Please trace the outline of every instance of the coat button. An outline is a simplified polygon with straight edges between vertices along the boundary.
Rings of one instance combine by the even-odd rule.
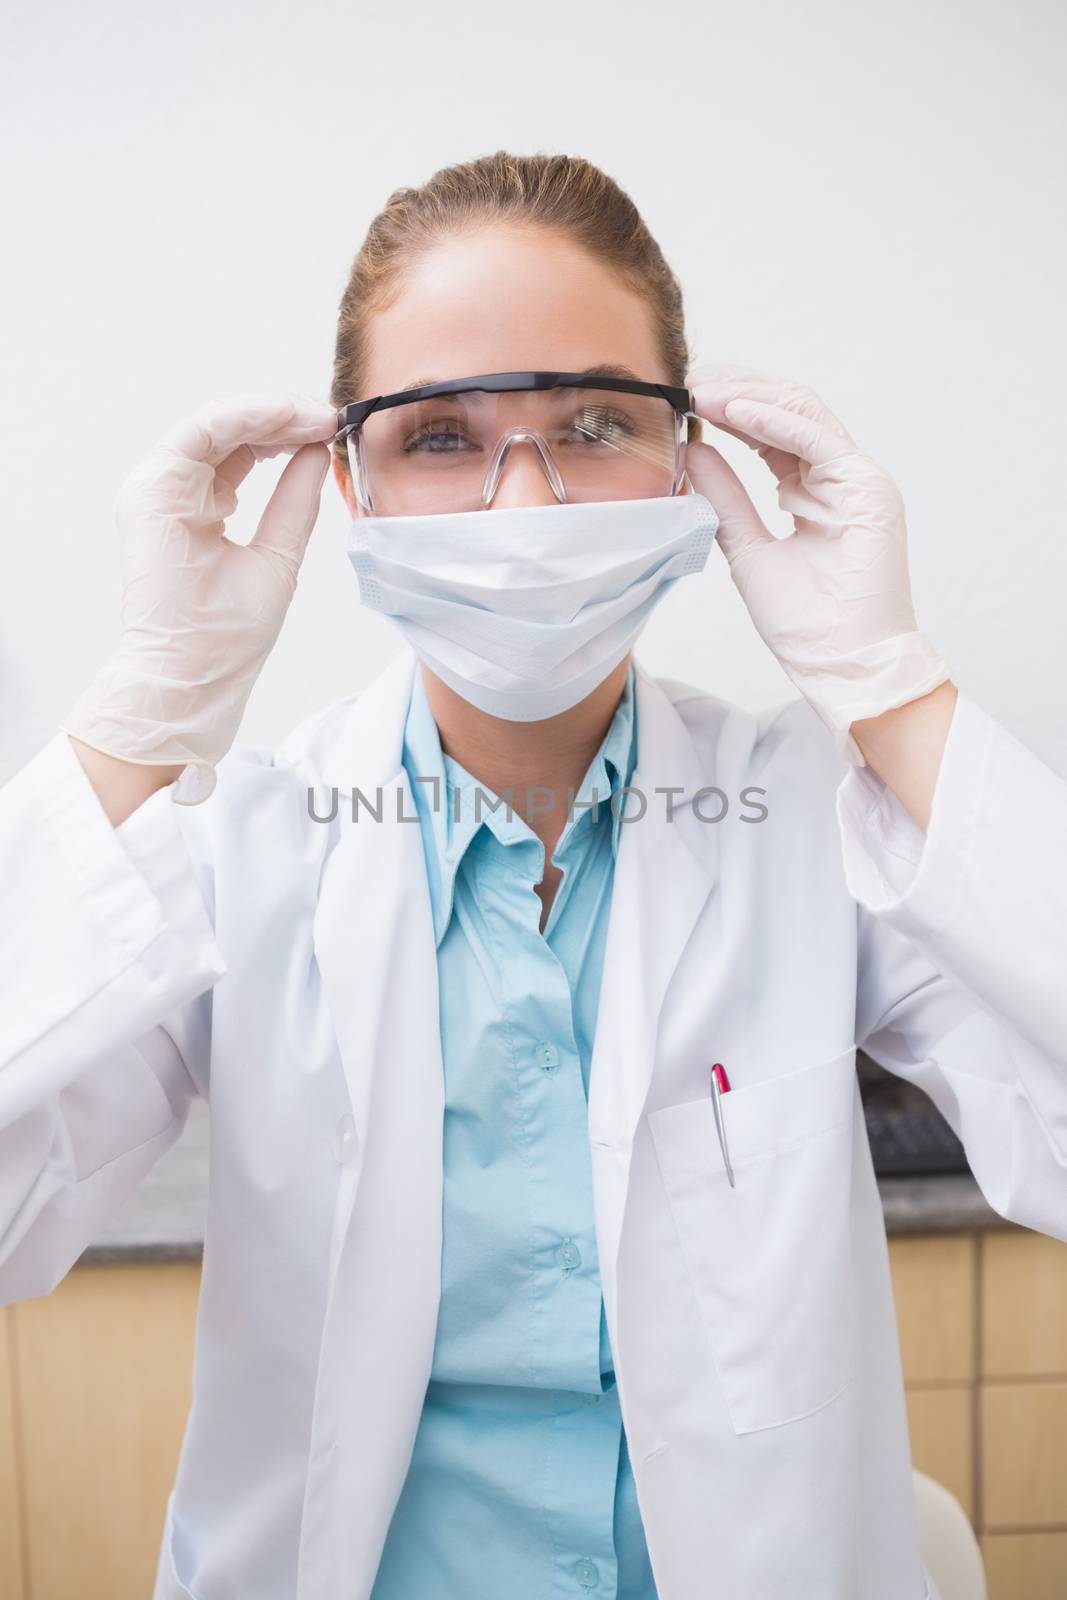
[[[583,1588],[591,1589],[599,1583],[599,1572],[595,1563],[587,1558],[581,1558],[575,1563],[574,1574],[578,1582]]]
[[[337,1162],[343,1166],[352,1166],[355,1161],[358,1142],[355,1122],[352,1114],[346,1114],[338,1121],[334,1141],[334,1152]]]

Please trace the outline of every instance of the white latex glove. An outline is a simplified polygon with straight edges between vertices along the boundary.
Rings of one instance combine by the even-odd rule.
[[[325,442],[337,432],[335,408],[300,394],[245,395],[212,401],[167,434],[121,484],[116,509],[123,586],[120,645],[75,704],[61,727],[88,745],[128,762],[151,765],[187,764],[171,794],[178,803],[199,803],[215,789],[214,765],[231,746],[255,679],[275,642],[296,587],[298,572],[317,513],[330,454]],[[237,488],[255,461],[293,451],[249,544],[241,545],[224,536],[224,520],[237,506]]]
[[[779,505],[794,518],[794,534],[778,539],[768,531],[733,469],[711,444],[696,441],[687,447],[688,475],[695,489],[709,498],[720,518],[717,541],[756,627],[794,683],[834,734],[839,750],[856,766],[867,764],[849,730],[854,721],[873,717],[926,694],[950,677],[950,667],[918,630],[909,584],[904,504],[892,477],[860,449],[814,391],[783,378],[736,365],[699,365],[686,376],[698,415],[755,448],[777,478]]]

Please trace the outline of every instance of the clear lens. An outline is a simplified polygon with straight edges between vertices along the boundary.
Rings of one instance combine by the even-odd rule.
[[[685,422],[664,398],[590,388],[563,388],[495,394],[474,390],[419,401],[370,414],[362,426],[362,470],[376,512],[387,516],[482,508],[505,472],[513,470],[521,457],[530,457],[569,502],[653,497],[672,493],[679,473]]]

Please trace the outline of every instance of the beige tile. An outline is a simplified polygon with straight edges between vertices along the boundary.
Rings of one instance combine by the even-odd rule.
[[[987,1534],[980,1540],[986,1569],[989,1600],[1063,1600],[1067,1593],[1067,1531],[1061,1532],[1017,1534]]]
[[[969,1381],[974,1376],[975,1240],[970,1233],[923,1237],[897,1237],[890,1240],[890,1257],[905,1382]]]
[[[952,1388],[924,1388],[906,1390],[909,1429],[914,1466],[945,1486],[957,1497],[969,1517],[974,1517],[973,1497],[972,1389],[963,1386]]]
[[[994,1532],[998,1527],[1017,1530],[1039,1527],[1067,1527],[1067,1382],[983,1385],[981,1393],[981,1436],[984,1528]]]
[[[1067,1377],[1067,1243],[1026,1229],[984,1235],[982,1242],[981,1304],[982,1328],[982,1369],[985,1376],[1002,1377],[1029,1375]]]

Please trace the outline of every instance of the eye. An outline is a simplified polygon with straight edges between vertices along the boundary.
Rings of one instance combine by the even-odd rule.
[[[461,423],[454,417],[427,420],[402,445],[403,453],[454,453],[463,448],[466,442]]]
[[[633,421],[625,412],[604,404],[590,404],[584,406],[574,419],[572,429],[582,442],[602,443],[610,445],[620,443],[622,439],[632,439],[636,431]]]

